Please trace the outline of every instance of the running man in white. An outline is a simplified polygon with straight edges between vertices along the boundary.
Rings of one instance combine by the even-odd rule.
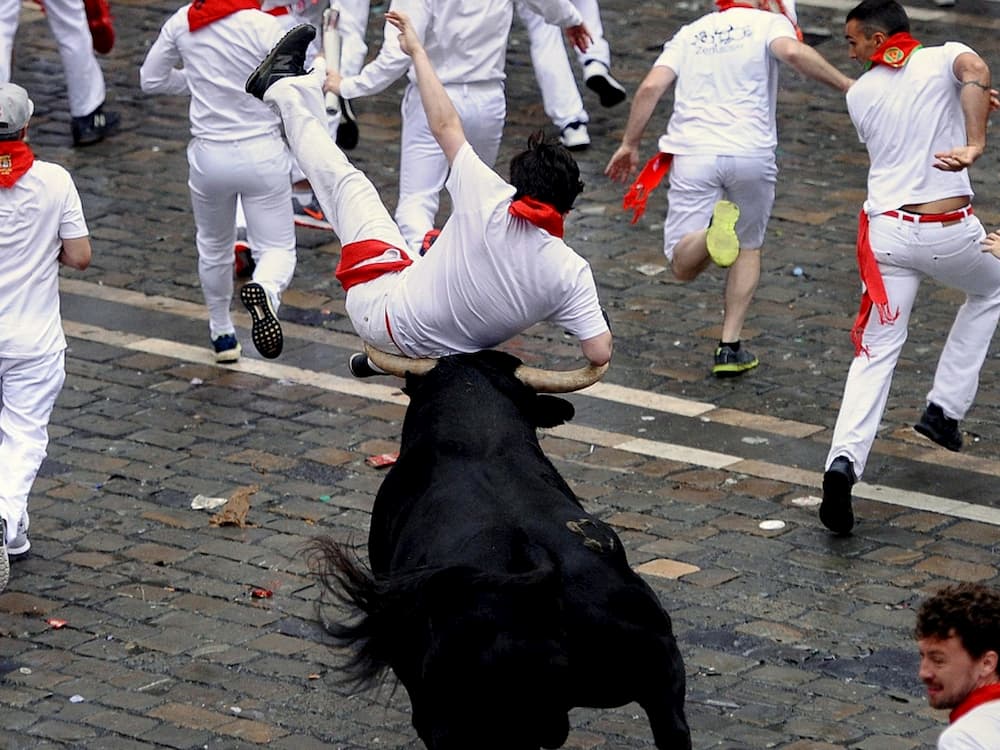
[[[246,95],[242,85],[252,70],[253,60],[259,59],[282,37],[282,27],[274,17],[259,10],[258,0],[208,0],[183,6],[167,20],[140,69],[140,81],[143,92],[192,96],[189,112],[192,138],[188,146],[189,180],[199,260],[199,276],[209,315],[209,332],[217,363],[238,362],[241,352],[230,310],[233,293],[233,255],[237,196],[246,208],[247,236],[255,264],[252,280],[241,288],[240,297],[252,318],[252,341],[262,356],[272,359],[280,355],[284,338],[276,314],[282,293],[290,284],[296,264],[296,240],[292,213],[289,152],[281,136],[279,118],[266,106]]]
[[[458,110],[471,147],[488,167],[494,164],[498,154],[506,112],[504,84],[507,43],[513,17],[513,0],[392,0],[391,9],[409,16],[416,34],[425,44],[433,65]],[[347,100],[379,93],[409,71],[410,82],[402,101],[402,120],[399,198],[395,215],[397,223],[410,248],[419,251],[428,232],[433,229],[439,203],[439,195],[448,173],[448,163],[429,128],[420,100],[410,59],[402,50],[395,31],[387,24],[379,55],[356,76],[344,77],[330,70],[325,87]],[[548,21],[565,28],[575,46],[587,48],[589,33],[570,0],[524,0]]]
[[[0,88],[0,222],[0,276],[4,283],[0,296],[0,593],[9,580],[9,558],[28,553],[28,503],[30,491],[46,453],[48,442],[47,424],[65,379],[65,350],[67,345],[61,322],[58,279],[60,263],[82,270],[90,264],[91,246],[79,196],[70,174],[59,165],[37,160],[25,140],[33,107],[26,90],[12,83],[1,83]]]
[[[591,144],[587,126],[589,115],[584,106],[566,51],[560,31],[520,1],[516,4],[518,13],[528,32],[532,64],[542,97],[545,113],[560,130],[560,142],[571,150],[583,150]],[[586,86],[597,94],[603,107],[613,107],[626,99],[626,90],[611,74],[610,46],[603,36],[603,26],[597,0],[572,0],[592,37],[592,42],[585,52],[577,51],[577,58],[582,67]]]
[[[323,99],[317,84],[324,76],[319,66],[308,76],[304,71],[305,50],[314,32],[308,25],[293,30],[268,56],[247,82],[247,90],[279,109],[291,151],[311,157],[301,162],[343,244],[337,275],[347,293],[346,309],[359,336],[379,349],[412,357],[433,357],[494,347],[544,319],[571,331],[579,340],[585,358],[596,366],[610,361],[613,339],[603,315],[589,264],[562,241],[563,219],[582,188],[576,163],[562,146],[530,142],[528,150],[512,159],[510,185],[484,164],[467,142],[460,118],[407,17],[391,11],[385,16],[400,32],[401,49],[412,58],[420,99],[439,145],[451,167],[447,185],[455,207],[431,251],[423,258],[410,250],[370,181],[348,161],[324,127]]]
[[[71,133],[74,147],[95,144],[116,131],[120,121],[118,113],[103,110],[106,96],[105,79],[93,49],[94,42],[82,0],[45,0],[44,6],[47,23],[58,46],[65,76],[71,122]],[[22,0],[0,0],[0,83],[10,82],[13,45],[19,22]]]
[[[763,10],[768,0],[753,0],[749,3],[717,0],[718,9],[685,26],[670,40],[635,94],[622,142],[604,171],[612,180],[627,182],[639,167],[639,142],[660,98],[676,83],[673,111],[655,157],[650,160],[626,197],[626,207],[636,207],[635,222],[641,214],[649,194],[669,170],[668,212],[664,224],[664,252],[677,279],[691,282],[713,262],[728,269],[721,339],[715,351],[713,373],[719,377],[737,376],[757,366],[760,361],[740,344],[742,328],[760,276],[762,246],[773,203],[777,173],[775,154],[777,139],[775,116],[779,61],[787,63],[802,74],[843,92],[853,83],[813,49],[799,41],[793,25],[785,16]]]
[[[852,332],[855,350],[825,467],[820,519],[833,532],[844,535],[853,529],[852,487],[864,472],[889,393],[893,372],[907,335],[909,317],[920,282],[927,276],[967,294],[941,352],[925,408],[915,430],[951,451],[959,451],[963,442],[959,424],[975,399],[980,371],[1000,317],[1000,260],[984,250],[984,229],[972,209],[972,190],[968,169],[985,150],[987,121],[991,105],[990,70],[981,57],[964,44],[953,42],[926,48],[911,36],[907,13],[896,0],[865,0],[847,14],[846,31],[850,56],[866,68],[846,97],[849,113],[869,156],[868,195],[859,217],[858,258],[864,289],[860,311]]]

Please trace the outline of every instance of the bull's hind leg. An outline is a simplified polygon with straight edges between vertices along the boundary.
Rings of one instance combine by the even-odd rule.
[[[645,672],[643,692],[638,701],[647,714],[656,747],[662,750],[690,750],[692,746],[690,732],[684,712],[685,692],[685,671],[682,658],[673,637],[659,639],[657,646],[658,654],[646,663],[653,668]]]

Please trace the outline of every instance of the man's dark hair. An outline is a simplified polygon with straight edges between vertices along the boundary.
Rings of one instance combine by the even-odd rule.
[[[527,196],[551,205],[560,213],[566,213],[571,209],[576,198],[585,186],[581,181],[579,168],[569,151],[560,144],[546,141],[541,131],[529,136],[527,149],[513,157],[510,164],[510,182],[516,188],[515,200]]]
[[[902,5],[895,0],[864,0],[847,14],[846,22],[854,20],[859,23],[866,38],[870,38],[877,32],[882,32],[889,36],[897,33],[910,31],[909,20]]]
[[[942,589],[923,603],[918,610],[915,632],[917,639],[928,638],[947,639],[953,635],[958,637],[966,651],[976,660],[989,651],[994,651],[1000,656],[1000,591],[980,584],[965,583]],[[1000,675],[1000,660],[996,671]]]

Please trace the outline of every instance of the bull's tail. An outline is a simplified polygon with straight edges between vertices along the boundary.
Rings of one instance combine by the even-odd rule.
[[[329,537],[317,537],[311,542],[308,553],[309,567],[318,578],[323,589],[339,604],[360,615],[349,622],[338,622],[321,615],[322,626],[336,641],[350,649],[352,655],[344,666],[349,681],[358,687],[370,687],[376,683],[390,665],[389,656],[384,649],[386,642],[380,627],[383,606],[381,589],[367,565],[362,562],[353,550]],[[322,611],[323,599],[319,604]]]

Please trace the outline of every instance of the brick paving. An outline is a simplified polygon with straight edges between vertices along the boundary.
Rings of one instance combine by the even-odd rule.
[[[71,334],[67,382],[52,421],[50,451],[31,498],[33,556],[14,566],[10,587],[0,597],[0,746],[12,748],[418,748],[404,691],[354,692],[339,679],[342,654],[325,639],[317,617],[318,590],[308,571],[303,548],[316,533],[362,542],[381,473],[364,459],[397,448],[402,404],[262,371],[228,370],[166,350],[138,351],[129,342],[145,336],[208,349],[204,322],[182,305],[201,302],[186,184],[187,101],[139,94],[137,68],[173,4],[118,0],[114,6],[120,40],[105,64],[110,106],[123,112],[123,132],[101,146],[71,149],[60,64],[45,22],[29,3],[16,44],[15,76],[36,102],[31,141],[39,156],[70,167],[82,193],[96,251],[91,270],[63,274],[75,283],[63,306]],[[926,592],[947,581],[1000,581],[1000,526],[860,499],[858,534],[834,540],[819,525],[806,499],[819,491],[801,480],[700,466],[547,434],[542,444],[591,511],[612,523],[673,616],[689,674],[688,711],[696,748],[908,750],[932,745],[945,717],[925,707],[915,676],[911,610]],[[616,326],[616,358],[607,382],[730,408],[728,422],[708,427],[697,417],[638,422],[640,411],[577,397],[580,425],[681,442],[709,450],[740,443],[757,460],[818,471],[846,372],[858,286],[853,263],[853,221],[863,192],[865,160],[840,99],[785,70],[779,104],[781,181],[747,336],[763,365],[742,380],[720,383],[707,375],[721,308],[721,279],[712,273],[687,286],[668,279],[660,249],[663,194],[634,228],[619,208],[621,190],[600,176],[627,111],[601,109],[587,92],[594,146],[579,158],[588,187],[568,224],[568,238],[592,263]],[[989,481],[1000,455],[1000,366],[991,350],[970,418],[968,457],[927,451],[908,436],[956,305],[955,294],[926,285],[916,309],[869,479],[937,494],[999,507]],[[332,234],[299,230],[299,267],[281,315],[297,325],[279,362],[310,372],[346,375],[345,354],[355,342],[332,271],[340,248]],[[605,22],[622,82],[634,91],[665,36],[701,11],[693,5],[604,1]],[[395,203],[399,88],[358,104],[363,140],[352,158],[370,173],[390,206]],[[609,711],[574,710],[568,747],[583,750],[652,747],[642,710],[632,705]],[[529,67],[524,32],[516,26],[509,64],[509,119],[501,164],[532,129],[546,125]],[[928,44],[960,37],[991,58],[997,18],[988,1],[914,26]],[[577,353],[561,332],[540,326],[510,345],[532,363],[567,364]],[[993,147],[976,167],[977,212],[988,226],[1000,224],[997,152]],[[212,512],[190,509],[194,495],[232,497],[240,492],[251,500],[246,527],[211,525]],[[843,11],[802,5],[803,25],[827,27],[835,38],[819,48],[843,69],[850,70],[839,32]],[[779,449],[746,441],[766,416],[817,427],[789,433]],[[173,301],[140,308],[125,291]],[[780,530],[761,529],[766,518],[786,522]]]

